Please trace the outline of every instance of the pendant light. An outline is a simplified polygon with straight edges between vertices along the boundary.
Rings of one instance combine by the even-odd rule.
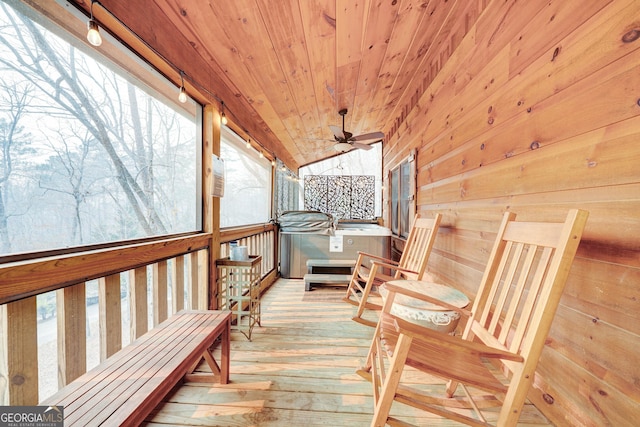
[[[101,36],[99,32],[99,27],[97,22],[93,18],[93,5],[96,0],[91,0],[90,9],[90,19],[87,25],[88,28],[87,39],[92,46],[98,47],[102,44],[102,40]]]
[[[186,103],[188,98],[187,97],[186,90],[184,84],[184,72],[180,70],[181,84],[178,99],[181,103]]]
[[[228,121],[225,114],[224,109],[224,103],[225,102],[221,101],[221,121],[222,125],[226,125],[228,122]]]

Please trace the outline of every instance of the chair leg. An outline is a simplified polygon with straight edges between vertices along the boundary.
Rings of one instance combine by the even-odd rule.
[[[368,353],[367,354],[365,365],[356,371],[357,374],[368,381],[372,382],[372,375],[371,373],[373,365],[377,356],[379,344],[380,330],[380,321],[375,325],[375,329]]]
[[[384,380],[384,364],[380,363],[380,358],[378,357],[381,353],[380,352],[380,341],[376,337],[374,344],[374,349],[371,354],[370,365],[370,377],[372,385],[374,402],[374,409],[380,399],[380,391]]]
[[[390,360],[390,364],[386,376],[383,381],[381,392],[375,406],[374,416],[370,427],[384,427],[388,418],[390,411],[402,373],[411,344],[412,338],[401,333],[396,344],[393,355]]]
[[[345,297],[342,299],[346,302],[351,303],[355,305],[353,299],[352,301],[351,296],[356,294],[356,290],[355,288],[359,278],[359,270],[361,265],[363,261],[363,254],[359,254],[355,265],[353,269],[353,273],[347,289]]]
[[[363,290],[364,282],[356,271],[355,276],[352,276],[348,286],[348,294],[342,300],[346,302],[355,306],[359,306],[362,290]]]
[[[370,274],[363,290],[358,308],[356,314],[353,319],[354,320],[369,326],[375,326],[375,323],[362,319],[362,314],[363,316],[365,309],[369,306],[367,301],[374,283],[378,268],[377,264],[374,264],[371,269]]]
[[[450,398],[452,398],[454,395],[458,385],[458,382],[457,382],[453,380],[449,380],[447,383],[446,390],[446,396]]]

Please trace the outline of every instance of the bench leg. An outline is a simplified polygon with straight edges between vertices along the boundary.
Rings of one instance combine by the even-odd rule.
[[[188,375],[194,374],[193,373],[198,366],[202,360],[202,358],[199,358],[189,369],[187,372],[187,376]]]
[[[220,384],[228,384],[229,382],[230,348],[230,318],[226,324],[221,335],[221,356],[220,379]]]
[[[211,382],[212,380],[217,378],[221,384],[229,384],[229,378],[230,346],[230,320],[228,320],[224,326],[220,335],[221,341],[221,358],[220,365],[216,362],[210,349],[206,348],[201,356],[191,367],[185,377],[187,381],[198,382]],[[204,374],[193,374],[193,373],[202,360],[204,359],[212,371],[212,375]]]
[[[203,354],[203,357],[211,369],[214,376],[221,377],[221,370],[214,358],[210,350],[211,349],[206,349]]]

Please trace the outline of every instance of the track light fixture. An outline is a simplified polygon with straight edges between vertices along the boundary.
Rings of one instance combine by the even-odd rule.
[[[97,22],[93,18],[93,5],[96,0],[91,0],[90,7],[90,19],[87,25],[88,28],[87,39],[91,45],[98,47],[102,44],[102,40],[101,36],[99,32],[99,27]]]
[[[250,139],[251,138],[247,139],[246,144],[246,148],[249,149],[251,148],[251,144]]]
[[[181,84],[178,99],[181,103],[186,103],[188,98],[186,92],[186,90],[184,84],[184,72],[180,70]]]
[[[221,101],[221,121],[222,125],[226,125],[228,122],[228,121],[225,114],[224,107],[224,103],[225,102]]]

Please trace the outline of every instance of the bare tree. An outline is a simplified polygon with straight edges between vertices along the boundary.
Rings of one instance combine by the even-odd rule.
[[[89,173],[89,157],[92,145],[97,141],[84,129],[66,129],[56,131],[58,137],[54,141],[50,138],[48,144],[49,148],[53,154],[49,160],[49,164],[42,166],[43,173],[39,181],[39,187],[48,192],[52,192],[69,196],[73,201],[73,212],[70,241],[73,244],[84,244],[83,222],[81,212],[82,207],[88,198],[97,194],[101,189],[94,184],[101,178],[93,176]]]
[[[24,154],[28,150],[25,145],[29,135],[25,134],[24,129],[20,124],[31,98],[31,87],[27,85],[10,85],[0,82],[0,92],[3,96],[0,100],[0,146],[1,150],[0,157],[0,239],[1,253],[7,253],[11,251],[11,242],[9,238],[8,219],[11,214],[7,204],[8,187],[10,183],[10,178],[14,170],[14,155]]]

